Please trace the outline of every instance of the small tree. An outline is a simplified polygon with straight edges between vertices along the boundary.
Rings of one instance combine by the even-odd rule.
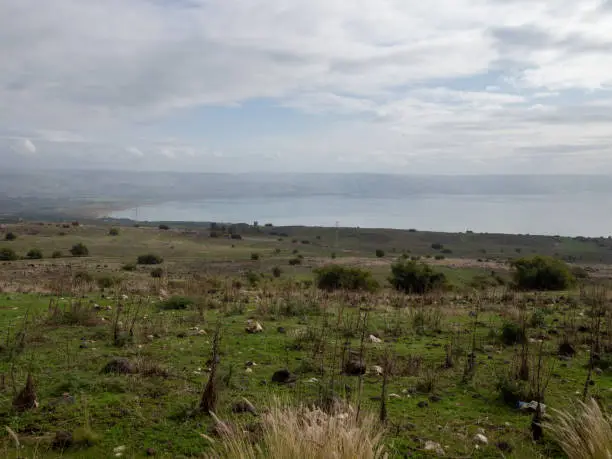
[[[149,253],[150,254],[146,254],[138,256],[137,261],[138,264],[147,265],[155,265],[163,263],[163,258],[160,256],[155,254]]]
[[[33,248],[28,251],[25,258],[33,260],[34,259],[41,259],[43,258],[43,254],[41,250],[37,248]]]
[[[431,246],[432,249],[437,250],[442,250],[444,248],[443,244],[439,243],[432,243]]]
[[[75,257],[84,257],[89,255],[89,251],[87,247],[82,243],[78,243],[78,244],[73,245],[70,251],[71,254]]]
[[[371,277],[371,272],[357,268],[346,267],[339,265],[328,265],[314,270],[316,278],[317,287],[321,289],[330,291],[335,290],[358,290],[371,291],[376,290],[379,286],[377,281]]]
[[[442,273],[436,272],[428,265],[424,263],[420,263],[415,260],[402,260],[392,265],[389,281],[396,290],[407,293],[422,294],[444,287],[446,283],[446,276]]]
[[[273,277],[278,278],[281,276],[282,272],[281,268],[277,266],[276,266],[272,269],[272,273]]]
[[[384,250],[380,249],[377,249],[375,253],[377,258],[382,258],[386,255],[385,254]]]
[[[118,236],[119,234],[119,229],[117,228],[111,228],[109,231],[109,236]]]
[[[153,268],[150,273],[151,277],[154,278],[159,278],[163,277],[163,273],[164,273],[163,269],[160,267],[156,267],[158,268]]]
[[[8,232],[7,234],[6,232],[5,239],[7,241],[13,241],[18,238],[16,234],[12,232]]]
[[[61,251],[57,250],[52,253],[52,258],[61,258],[63,255]]]
[[[0,249],[0,261],[13,261],[18,260],[18,256],[14,250],[10,248],[4,248]]]
[[[566,290],[575,284],[575,278],[568,266],[565,262],[551,257],[539,256],[526,257],[515,260],[511,263],[513,270],[513,278],[517,288],[525,290]]]
[[[158,228],[161,230],[168,230],[171,228],[168,225],[164,224],[160,224]]]
[[[252,253],[251,254],[251,260],[256,261],[260,259],[260,257],[259,253],[254,252]]]

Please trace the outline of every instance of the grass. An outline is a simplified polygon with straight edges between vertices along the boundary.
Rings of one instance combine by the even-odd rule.
[[[234,440],[247,448],[245,457],[257,457],[258,451],[244,444],[243,427],[259,432],[256,443],[264,451],[303,445],[302,440],[344,439],[354,448],[372,445],[361,457],[372,457],[381,445],[390,457],[426,457],[425,446],[438,443],[448,457],[562,457],[562,439],[546,429],[544,442],[532,443],[530,429],[533,416],[503,402],[498,383],[509,379],[518,395],[533,395],[546,382],[544,401],[550,410],[567,410],[569,401],[582,397],[592,343],[592,299],[588,290],[553,293],[511,292],[505,285],[475,290],[468,284],[477,275],[490,275],[490,269],[447,260],[429,261],[435,269],[443,270],[455,287],[452,291],[421,296],[401,295],[384,286],[395,257],[379,239],[375,247],[385,247],[386,258],[377,260],[374,250],[334,248],[341,256],[331,261],[324,231],[317,240],[318,229],[305,229],[297,236],[304,259],[303,265],[289,266],[293,243],[263,234],[246,234],[242,240],[213,239],[172,225],[171,229],[121,227],[119,235],[109,238],[105,225],[60,227],[22,224],[10,226],[20,236],[9,244],[19,252],[35,245],[48,253],[69,248],[81,240],[90,250],[90,257],[15,261],[0,264],[0,422],[12,431],[23,448],[15,449],[15,438],[7,431],[0,439],[0,455],[6,457],[112,458],[120,446],[124,457],[146,457],[150,447],[158,457],[198,457],[224,453]],[[332,262],[371,270],[383,287],[379,292],[322,292],[312,286],[313,268]],[[587,392],[605,406],[612,403],[612,367],[606,365],[612,349],[611,312],[606,306],[599,342],[601,350]],[[225,424],[239,427],[229,438],[216,430],[216,419],[197,410],[212,365],[211,352],[218,324],[219,334],[215,416]],[[31,373],[40,407],[19,413],[12,409],[13,395],[21,389]],[[131,265],[129,272],[121,268],[145,252],[163,256],[165,276],[152,279],[149,267]],[[507,323],[525,324],[526,344],[502,341],[502,329]],[[367,371],[363,376],[350,376],[341,371],[350,357],[364,360]],[[132,371],[108,374],[101,370],[115,358],[128,362]],[[61,451],[52,447],[57,432],[71,433],[75,443]],[[234,412],[233,406],[246,397],[260,416]],[[577,354],[571,358],[558,358],[558,346],[569,339]],[[289,384],[272,383],[272,374],[286,368],[293,377]],[[530,370],[527,380],[515,379],[524,353]],[[262,324],[262,333],[246,333],[248,319]],[[309,425],[333,425],[333,429],[307,433]],[[382,427],[375,424],[384,402],[387,420]],[[290,456],[321,457],[313,446],[305,456],[293,449]],[[488,444],[475,443],[474,435],[484,431]],[[282,276],[274,278],[271,268],[282,265]],[[455,254],[462,250],[441,239]],[[99,285],[104,275],[117,281]],[[349,414],[341,419],[334,406]],[[251,260],[251,253],[261,253],[260,260]],[[473,371],[466,372],[467,363],[473,362]]]

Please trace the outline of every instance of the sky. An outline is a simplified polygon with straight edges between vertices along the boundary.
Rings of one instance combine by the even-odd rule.
[[[612,0],[217,0],[1,0],[0,5],[0,162],[6,167],[64,167],[219,172],[362,172],[440,174],[501,173],[612,173]]]

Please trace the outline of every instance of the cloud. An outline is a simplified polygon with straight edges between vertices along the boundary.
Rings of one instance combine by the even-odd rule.
[[[451,171],[533,171],[529,161],[540,166],[542,156],[555,157],[558,170],[575,171],[577,155],[600,158],[581,167],[612,171],[612,152],[605,145],[611,139],[612,25],[610,2],[591,0],[430,0],[427,4],[394,0],[250,0],[197,0],[181,1],[153,0],[54,0],[3,0],[0,9],[0,106],[9,108],[0,112],[0,155],[3,145],[28,138],[31,146],[20,145],[24,152],[41,148],[50,162],[133,165],[154,167],[275,169],[318,170],[322,169],[437,172],[443,167]],[[267,104],[268,132],[235,133],[232,119],[212,116],[205,121],[214,124],[214,142],[200,132],[199,109],[240,112],[253,101]],[[283,119],[294,112],[303,125],[285,133]]]
[[[21,155],[31,155],[37,153],[37,148],[35,144],[29,139],[18,139],[13,142],[12,149],[15,152]]]

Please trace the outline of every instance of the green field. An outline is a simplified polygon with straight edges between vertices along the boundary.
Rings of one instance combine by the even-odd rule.
[[[3,457],[147,457],[205,457],[213,452],[210,441],[199,434],[211,434],[212,418],[197,407],[210,374],[213,337],[219,329],[217,417],[239,425],[258,423],[261,417],[231,412],[234,404],[246,397],[261,413],[278,397],[288,404],[325,404],[330,400],[344,400],[378,416],[383,401],[388,409],[383,442],[390,457],[428,457],[437,454],[425,450],[428,441],[438,443],[447,457],[564,457],[559,447],[545,431],[543,440],[533,443],[530,428],[533,415],[517,409],[515,397],[527,403],[541,395],[549,413],[556,409],[570,409],[586,387],[604,408],[612,403],[612,337],[607,282],[611,241],[528,236],[426,233],[405,231],[320,228],[236,227],[242,238],[212,237],[203,225],[169,224],[169,231],[150,226],[120,226],[118,236],[108,235],[111,224],[90,221],[82,225],[19,223],[2,229],[17,235],[14,241],[0,241],[0,249],[10,247],[23,258],[31,248],[39,248],[46,258],[0,262],[0,389],[0,421],[16,435],[20,444],[6,431],[0,444]],[[535,253],[571,257],[591,274],[580,289],[551,293],[512,291],[508,259]],[[391,267],[401,254],[420,258],[448,276],[450,287],[418,297],[394,292],[386,282]],[[383,287],[375,293],[317,290],[312,269],[332,263],[368,269]],[[14,396],[24,387],[28,373],[33,377],[38,407],[22,411],[13,408]],[[595,372],[586,384],[595,326],[594,304],[605,311],[597,333],[598,352]],[[368,370],[361,376],[346,375],[346,363],[356,351]],[[102,372],[106,365],[117,358],[126,358],[128,373]],[[155,253],[165,260],[159,265],[135,265],[138,255]],[[296,380],[285,385],[272,382],[274,372],[287,368]],[[509,323],[525,331],[523,344],[508,342]],[[88,246],[89,257],[70,257],[70,247],[80,242]],[[572,357],[558,355],[560,345],[568,340],[576,352]],[[247,333],[247,321],[256,320],[264,327],[262,333]],[[497,285],[479,282],[496,274],[502,280]],[[489,440],[486,445],[473,440],[479,431]],[[379,368],[387,375],[385,393]],[[161,267],[160,277],[151,277],[151,271]],[[273,267],[280,267],[280,277],[272,276]],[[49,258],[54,251],[62,251],[62,257]],[[61,445],[61,436],[69,436],[72,440]],[[521,365],[529,370],[517,378]],[[299,264],[289,265],[301,255]]]

